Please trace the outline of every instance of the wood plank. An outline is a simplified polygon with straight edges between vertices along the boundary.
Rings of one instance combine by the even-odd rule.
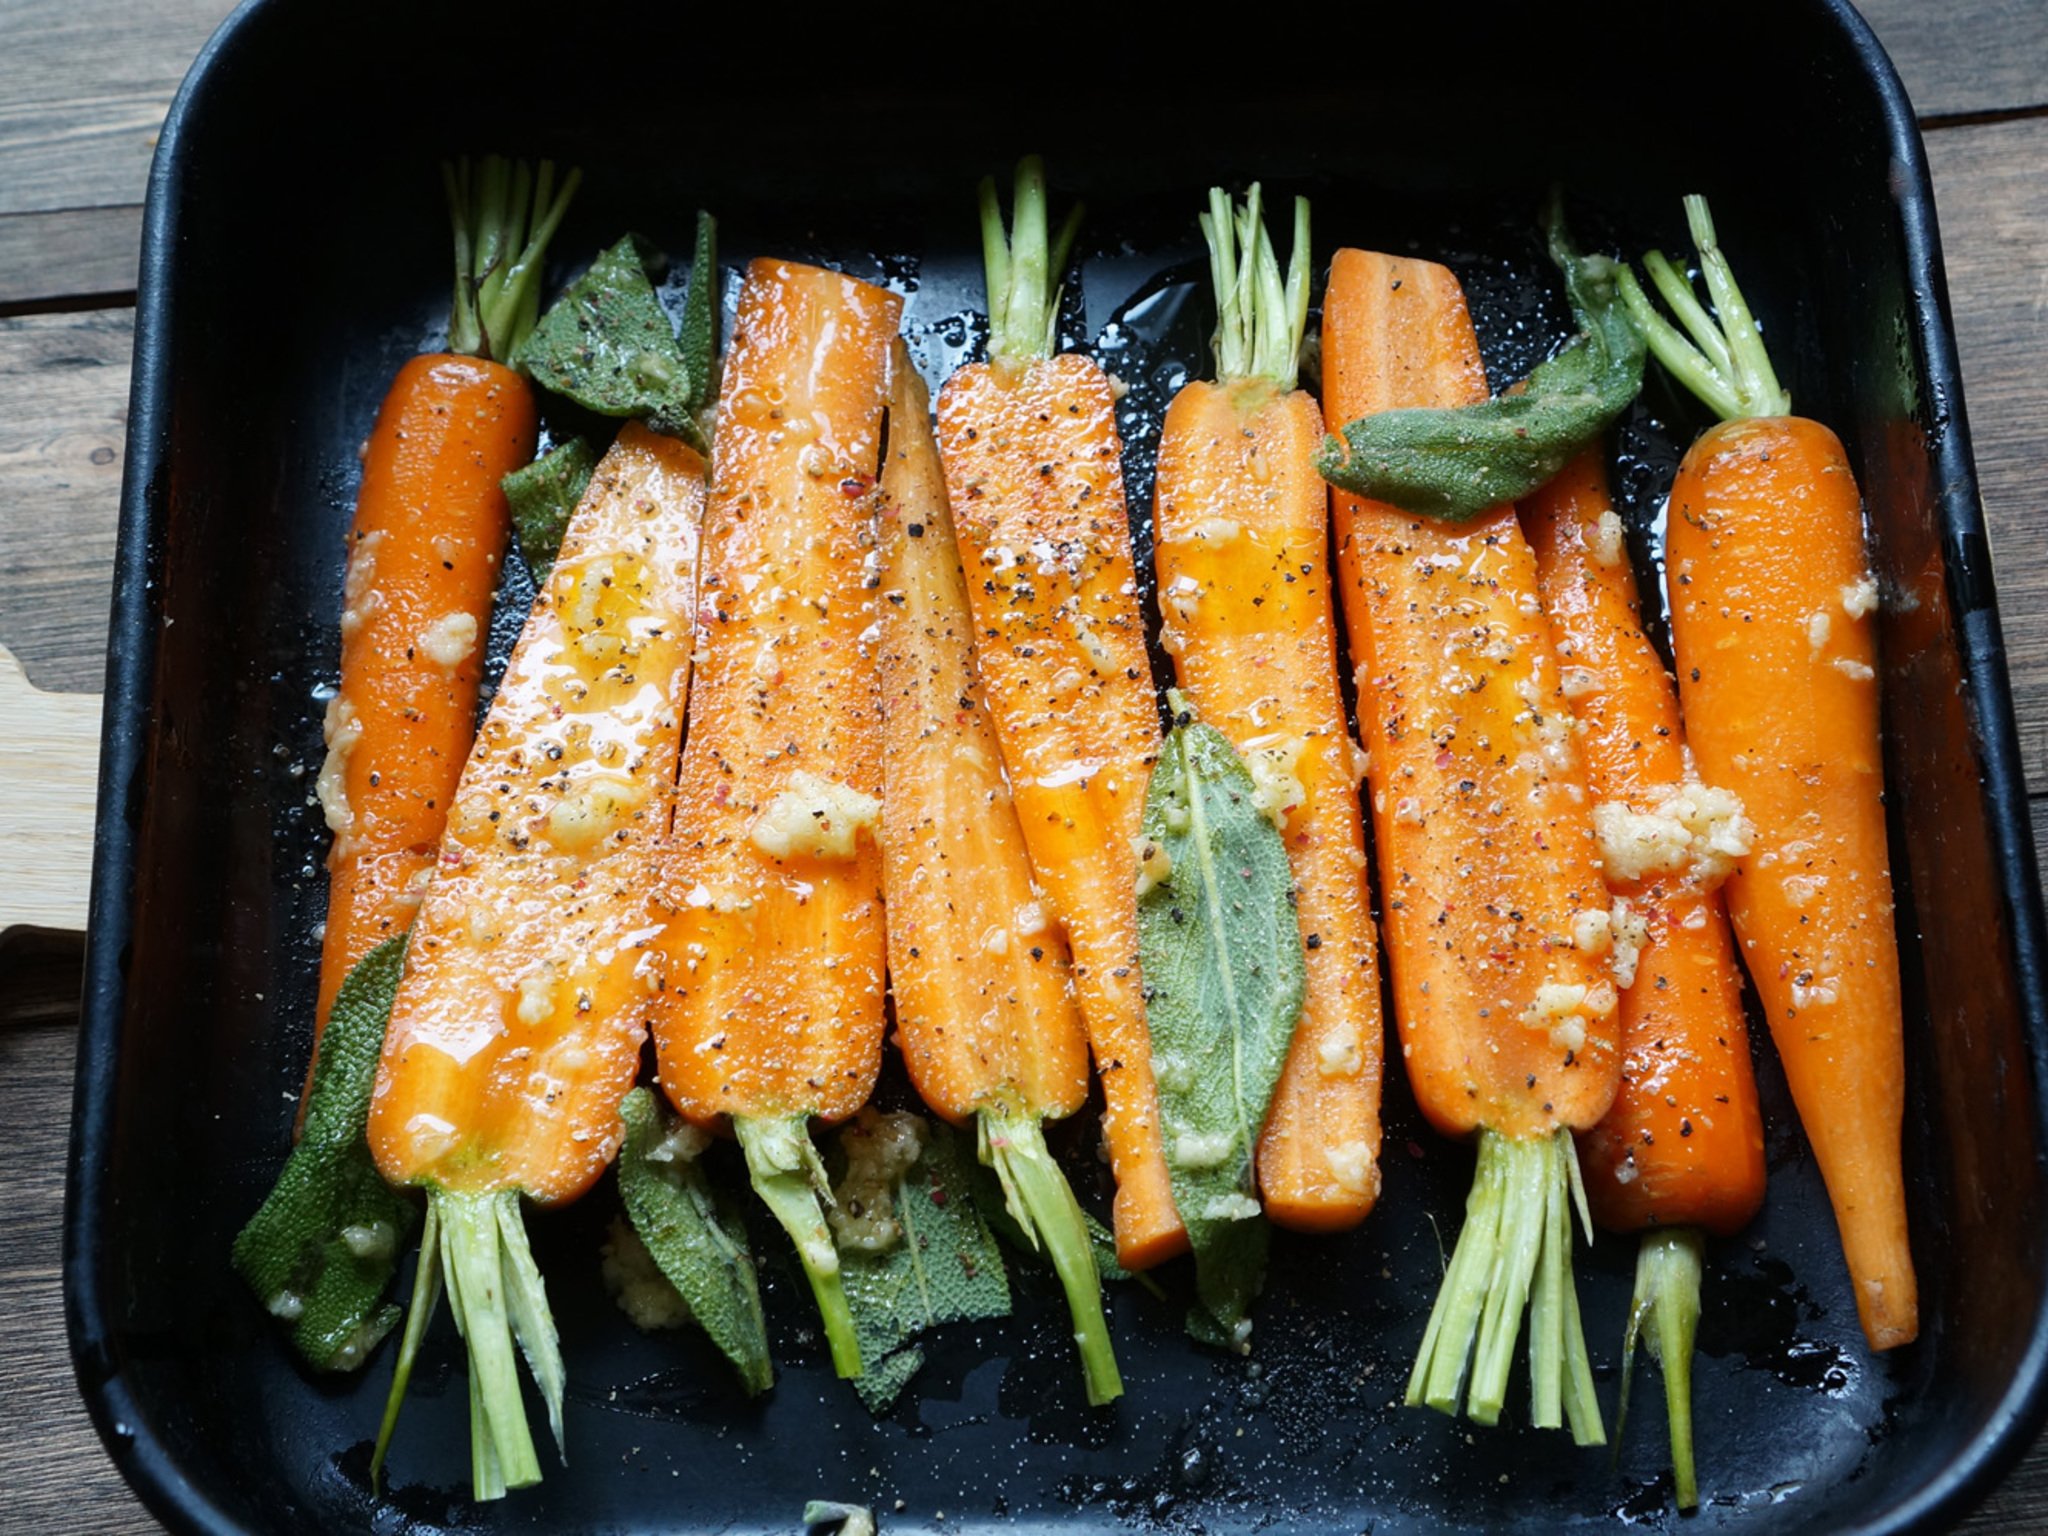
[[[2008,641],[2024,763],[2031,791],[2048,790],[2048,528],[2041,516],[2042,422],[2048,414],[2048,267],[2041,236],[2048,227],[2048,117],[1937,132],[1928,137],[1975,457],[1992,538],[2001,610]]]
[[[2048,22],[2040,0],[1858,0],[1858,5],[1898,69],[1914,107],[1921,120],[1959,115],[2011,112],[2048,106]]]
[[[139,203],[112,207],[0,214],[0,307],[35,303],[44,308],[56,307],[48,301],[131,294],[136,287],[142,215]]]
[[[0,645],[0,785],[34,787],[34,793],[0,796],[0,846],[9,849],[9,877],[0,883],[0,943],[18,926],[82,933],[86,926],[95,811],[101,702],[97,694],[47,693],[32,688],[12,655]]]
[[[0,1457],[0,1488],[5,1488],[5,1524],[51,1536],[126,1536],[160,1529],[130,1493],[101,1445],[79,1397],[66,1348],[60,1273],[61,1229],[68,1116],[57,1107],[69,1104],[76,1032],[69,1027],[0,1031],[0,1076],[11,1112],[0,1116],[0,1167],[8,1170],[8,1199],[0,1204],[0,1295],[5,1295],[8,1324],[0,1333]]]
[[[0,521],[8,531],[0,546],[0,642],[15,651],[31,679],[44,689],[97,692],[103,673],[133,333],[132,310],[0,318]]]
[[[142,195],[159,128],[176,89],[200,47],[232,8],[232,0],[9,0],[0,7],[0,216],[40,216],[0,232],[0,303],[132,290]],[[117,210],[112,219],[91,216],[101,210]]]

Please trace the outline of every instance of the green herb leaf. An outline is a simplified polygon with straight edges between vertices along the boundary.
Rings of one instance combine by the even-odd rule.
[[[602,254],[541,318],[519,352],[517,364],[548,389],[605,416],[642,418],[657,431],[684,438],[702,451],[707,446],[695,416],[710,378],[697,378],[654,291],[650,270],[656,258],[650,248],[630,234]],[[692,288],[715,283],[715,268],[692,276]]]
[[[711,435],[709,417],[718,395],[717,347],[721,305],[721,283],[716,258],[716,221],[708,212],[698,212],[692,264],[677,341],[693,387],[691,403],[706,441]]]
[[[500,485],[507,499],[519,545],[536,586],[546,583],[568,524],[594,473],[598,456],[581,437],[572,437],[531,463],[504,476]]]
[[[1256,784],[1225,736],[1188,716],[1177,693],[1169,696],[1181,721],[1166,739],[1147,793],[1142,832],[1167,855],[1167,875],[1138,900],[1139,946],[1167,1162],[1176,1206],[1187,1229],[1196,1264],[1198,1301],[1187,1322],[1196,1338],[1241,1352],[1249,1347],[1248,1306],[1263,1283],[1268,1238],[1254,1186],[1253,1151],[1304,1000],[1305,957],[1291,895],[1292,875],[1281,836],[1256,806]]]
[[[357,1368],[399,1319],[399,1308],[381,1301],[419,1215],[415,1198],[386,1184],[376,1169],[364,1135],[368,1108],[388,1020],[403,966],[406,939],[402,935],[378,945],[357,963],[340,987],[318,1051],[301,1142],[293,1149],[268,1198],[236,1238],[232,1263],[266,1308],[289,1323],[294,1345],[313,1368],[336,1371]]]
[[[1010,1289],[999,1248],[973,1197],[973,1153],[948,1126],[933,1122],[919,1158],[898,1181],[894,1189],[895,1215],[904,1230],[902,1240],[880,1254],[841,1250],[841,1270],[865,1368],[854,1384],[870,1412],[885,1412],[924,1361],[917,1334],[944,1323],[1007,1316],[1010,1310]]]
[[[1547,211],[1549,253],[1562,272],[1580,335],[1561,352],[1531,371],[1524,392],[1456,408],[1390,410],[1348,423],[1318,450],[1316,466],[1326,480],[1342,489],[1433,518],[1460,521],[1527,495],[1543,485],[1618,418],[1640,391],[1646,351],[1619,293],[1619,264],[1602,255],[1582,256],[1570,242],[1559,199],[1554,197]]]
[[[764,1392],[773,1384],[773,1371],[754,1262],[747,1248],[744,1226],[736,1211],[715,1197],[710,1182],[695,1160],[673,1154],[672,1123],[646,1088],[634,1088],[619,1105],[626,1132],[617,1163],[620,1188],[630,1221],[659,1268],[682,1295],[697,1322],[733,1363],[748,1394]]]

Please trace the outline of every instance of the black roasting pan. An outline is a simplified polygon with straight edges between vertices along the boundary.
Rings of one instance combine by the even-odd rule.
[[[985,51],[903,13],[750,11],[726,48],[701,8],[252,0],[205,49],[166,122],[150,185],[114,614],[65,1263],[81,1390],[114,1457],[154,1512],[178,1531],[789,1531],[812,1496],[871,1504],[888,1530],[1535,1532],[1612,1525],[1765,1533],[1934,1531],[1954,1521],[2021,1454],[2042,1418],[2048,1287],[2044,1258],[2043,921],[2001,640],[1922,148],[1897,77],[1864,23],[1841,0],[1340,9],[1315,29],[1207,35],[1200,64],[1049,12]],[[1131,386],[1121,408],[1133,509],[1149,506],[1151,449],[1166,398],[1205,358],[1208,318],[1192,214],[1212,180],[1313,195],[1317,242],[1413,250],[1451,262],[1467,283],[1497,389],[1530,367],[1568,328],[1532,227],[1546,185],[1564,183],[1582,237],[1628,251],[1680,243],[1679,193],[1708,192],[1798,406],[1841,430],[1863,484],[1881,581],[1890,809],[1908,1009],[1907,1153],[1925,1329],[1916,1346],[1877,1360],[1861,1345],[1824,1196],[1767,1045],[1760,1047],[1772,1193],[1753,1230],[1712,1248],[1696,1387],[1704,1508],[1684,1521],[1671,1512],[1659,1393],[1646,1381],[1616,1457],[1507,1423],[1490,1433],[1396,1404],[1470,1173],[1470,1153],[1431,1136],[1393,1073],[1383,1205],[1363,1230],[1334,1241],[1281,1237],[1248,1360],[1191,1345],[1175,1308],[1125,1286],[1113,1317],[1130,1391],[1112,1412],[1082,1410],[1056,1293],[1020,1267],[1018,1317],[945,1335],[901,1404],[871,1421],[804,1334],[801,1284],[767,1263],[781,1384],[750,1406],[696,1340],[638,1336],[604,1299],[594,1254],[614,1193],[531,1223],[568,1349],[570,1462],[496,1507],[469,1504],[462,1366],[445,1319],[420,1365],[387,1498],[371,1499],[365,1469],[390,1359],[339,1386],[303,1375],[227,1266],[228,1245],[283,1158],[309,1031],[324,834],[306,799],[336,654],[339,564],[362,440],[395,366],[435,337],[447,301],[438,158],[487,148],[581,163],[589,180],[557,244],[559,279],[628,227],[683,255],[700,205],[720,215],[727,280],[755,252],[829,262],[903,290],[916,354],[935,380],[982,337],[973,183],[1032,149],[1089,209],[1065,329]],[[1655,377],[1615,445],[1646,573],[1677,450],[1703,422]],[[1588,1331],[1610,1415],[1633,1245],[1608,1238],[1579,1260]]]

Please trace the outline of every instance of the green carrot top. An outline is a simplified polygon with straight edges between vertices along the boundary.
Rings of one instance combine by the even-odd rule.
[[[1219,383],[1226,385],[1262,379],[1283,393],[1295,389],[1307,316],[1310,269],[1309,204],[1305,198],[1295,198],[1293,241],[1284,281],[1275,249],[1265,230],[1260,185],[1253,183],[1241,208],[1220,188],[1211,188],[1208,208],[1199,221],[1208,249],[1219,320],[1214,338]]]
[[[443,176],[453,228],[455,279],[449,330],[450,352],[509,363],[533,328],[539,315],[539,285],[546,249],[580,183],[581,170],[573,169],[556,186],[554,162],[541,160],[537,172],[527,162],[487,155],[473,168],[467,157],[443,164]]]
[[[1076,204],[1053,237],[1049,237],[1046,182],[1042,159],[1034,155],[1020,159],[1015,175],[1010,227],[1006,233],[994,177],[982,180],[979,196],[990,322],[989,354],[992,361],[1025,361],[1052,357],[1056,349],[1061,290],[1060,283],[1084,209]]]
[[[1700,303],[1692,284],[1660,251],[1652,250],[1643,257],[1643,267],[1692,340],[1655,309],[1632,272],[1624,265],[1616,275],[1627,312],[1649,349],[1677,380],[1726,420],[1790,414],[1790,398],[1777,379],[1757,326],[1720,248],[1705,198],[1688,194],[1683,203],[1701,271],[1714,307],[1712,316]]]

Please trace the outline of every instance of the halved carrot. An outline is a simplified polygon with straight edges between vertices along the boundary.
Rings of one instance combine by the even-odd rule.
[[[499,481],[533,457],[538,415],[530,382],[504,362],[524,337],[520,317],[535,301],[543,253],[580,179],[574,171],[555,189],[552,165],[543,161],[536,181],[528,168],[492,157],[472,182],[467,166],[448,172],[458,271],[450,352],[416,357],[400,368],[366,444],[346,570],[339,685],[327,708],[319,797],[334,839],[327,860],[330,882],[315,1027],[316,1044],[345,975],[378,943],[410,929],[474,729],[485,632],[510,528]]]
[[[1031,157],[1018,166],[1013,228],[1007,238],[992,181],[981,187],[991,317],[990,362],[958,369],[943,387],[938,406],[938,437],[950,503],[960,533],[982,685],[1038,880],[1072,947],[1076,993],[1106,1100],[1103,1127],[1117,1184],[1113,1219],[1121,1264],[1145,1268],[1186,1249],[1162,1149],[1136,937],[1137,838],[1161,732],[1139,610],[1111,382],[1091,360],[1077,354],[1053,355],[1058,280],[1078,215],[1049,243],[1043,166]]]
[[[1727,906],[1833,1204],[1862,1322],[1872,1349],[1894,1348],[1917,1337],[1917,1286],[1908,1239],[1902,1166],[1903,1027],[1883,791],[1874,624],[1878,593],[1865,546],[1859,493],[1841,441],[1823,424],[1794,416],[1716,238],[1704,199],[1686,198],[1687,216],[1719,320],[1709,319],[1687,280],[1656,252],[1644,264],[1699,348],[1658,315],[1631,276],[1623,291],[1653,353],[1725,420],[1704,433],[1685,456],[1671,494],[1667,552],[1674,646],[1686,719],[1703,777],[1738,794],[1755,831],[1752,849],[1726,884]]]
[[[652,888],[668,820],[687,692],[704,463],[689,447],[629,423],[597,469],[509,663],[461,779],[392,1013],[369,1118],[369,1144],[387,1180],[427,1187],[430,1207],[406,1338],[375,1460],[380,1463],[443,1269],[470,1354],[474,1495],[484,1499],[539,1479],[511,1349],[516,1334],[541,1385],[560,1441],[561,1365],[539,1275],[527,1249],[518,1198],[554,1206],[576,1198],[600,1176],[622,1137],[617,1104],[632,1083],[661,976]]]
[[[703,559],[696,686],[663,890],[673,913],[660,944],[667,984],[654,1021],[662,1085],[680,1113],[705,1126],[731,1116],[757,1189],[790,1232],[815,1290],[839,1374],[858,1375],[861,1363],[819,1197],[830,1194],[806,1127],[810,1116],[841,1120],[865,1103],[880,1065],[885,967],[880,855],[874,840],[881,782],[878,682],[871,658],[873,514],[889,353],[902,305],[894,295],[831,271],[764,258],[749,265],[722,383]]]
[[[1167,411],[1159,452],[1155,504],[1157,574],[1179,685],[1203,719],[1224,732],[1250,769],[1291,859],[1307,965],[1307,997],[1258,1147],[1257,1170],[1264,1212],[1280,1225],[1314,1231],[1338,1230],[1363,1220],[1379,1194],[1379,1092],[1383,1037],[1377,936],[1371,914],[1358,786],[1363,755],[1352,743],[1338,686],[1336,622],[1329,590],[1326,489],[1313,468],[1324,425],[1314,399],[1293,387],[1307,300],[1309,252],[1306,200],[1297,200],[1291,271],[1285,283],[1265,233],[1255,184],[1241,213],[1218,189],[1204,218],[1219,309],[1218,380],[1185,385]]]
[[[1623,1403],[1635,1339],[1646,1325],[1663,1366],[1679,1507],[1697,1505],[1690,1425],[1690,1355],[1700,1309],[1700,1231],[1730,1235],[1753,1217],[1764,1196],[1763,1138],[1737,967],[1718,887],[1745,838],[1737,807],[1693,777],[1673,682],[1641,623],[1634,570],[1597,449],[1583,454],[1521,506],[1563,670],[1563,690],[1578,718],[1609,885],[1618,897],[1611,915],[1585,914],[1576,938],[1581,947],[1614,953],[1621,998],[1623,1053],[1620,1090],[1605,1118],[1578,1138],[1591,1208],[1601,1226],[1643,1233],[1624,1362]]]
[[[1371,755],[1370,777],[1397,1021],[1411,1084],[1427,1117],[1447,1135],[1479,1134],[1480,1161],[1464,1229],[1409,1383],[1408,1399],[1491,1423],[1502,1406],[1525,1294],[1531,1297],[1532,1421],[1553,1426],[1566,1414],[1581,1441],[1603,1438],[1570,1277],[1570,1201],[1579,1175],[1568,1132],[1597,1123],[1618,1084],[1617,994],[1601,960],[1569,943],[1579,915],[1609,910],[1590,823],[1588,796],[1539,596],[1534,557],[1510,507],[1448,525],[1340,493],[1333,500],[1341,582]],[[1477,344],[1456,277],[1435,263],[1344,249],[1334,257],[1322,324],[1325,410],[1337,422],[1397,407],[1457,405],[1486,397]]]
[[[884,713],[883,865],[891,987],[899,1042],[913,1080],[929,1106],[957,1125],[975,1116],[984,1160],[994,1164],[1020,1229],[1047,1248],[1069,1299],[1091,1404],[1107,1402],[1122,1392],[1088,1232],[1070,1187],[1046,1148],[1040,1121],[1069,1115],[1085,1101],[1088,1085],[1087,1041],[1073,996],[1067,945],[1034,883],[1025,841],[972,664],[972,622],[924,386],[899,339],[892,364],[888,454],[882,477],[880,671]]]

